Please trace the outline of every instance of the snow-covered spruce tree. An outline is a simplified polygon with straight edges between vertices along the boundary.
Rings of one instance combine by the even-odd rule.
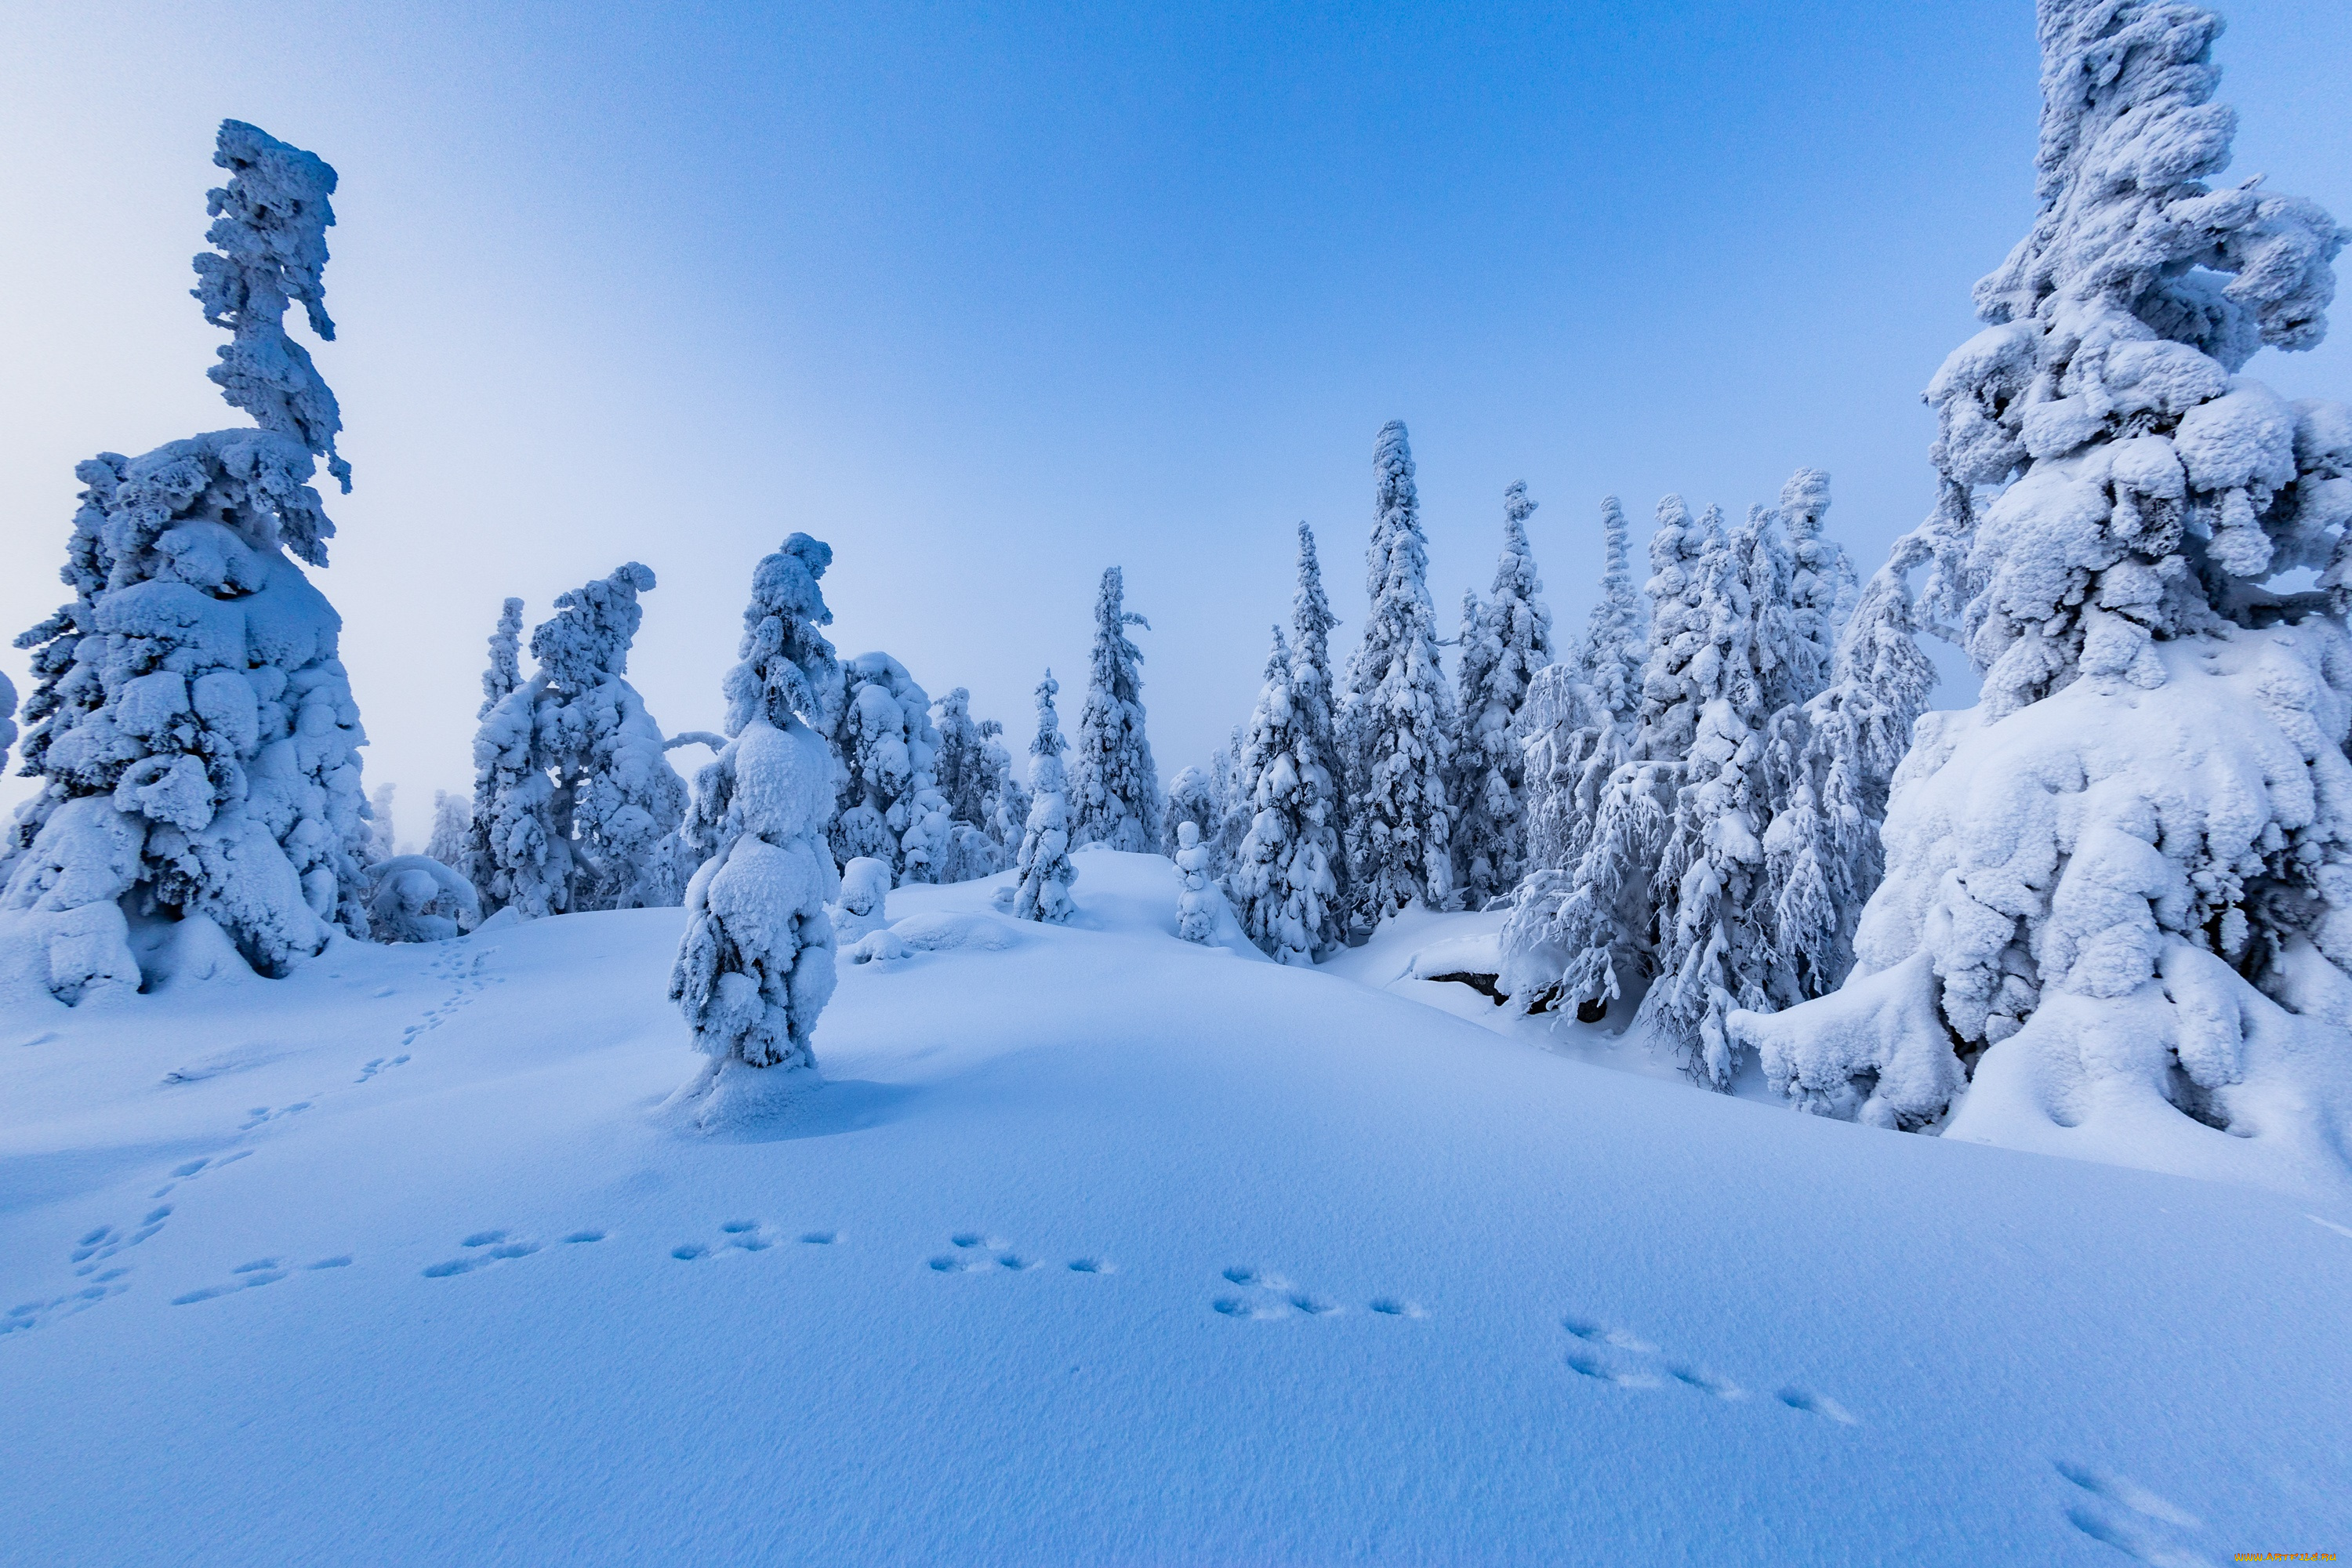
[[[826,906],[837,897],[840,880],[824,836],[835,805],[835,760],[828,741],[842,688],[835,652],[819,629],[832,621],[818,584],[833,556],[829,546],[797,532],[756,566],[738,662],[723,680],[729,744],[698,772],[683,835],[702,859],[686,891],[687,925],[667,989],[711,1063],[682,1096],[709,1095],[701,1120],[719,1120],[727,1079],[757,1070],[814,1070],[812,1032],[835,987],[835,931]]]
[[[833,741],[846,771],[839,791],[839,808],[831,830],[833,848],[838,861],[869,856],[891,867],[896,885],[939,881],[952,842],[948,800],[938,788],[935,767],[941,740],[929,717],[930,700],[899,662],[876,651],[843,662],[846,695]]]
[[[1302,700],[1302,658],[1288,647],[1279,626],[1275,628],[1264,684],[1242,752],[1240,802],[1250,813],[1251,826],[1227,875],[1226,889],[1244,931],[1270,958],[1303,967],[1339,941],[1336,901],[1338,888],[1329,865],[1336,837],[1328,825],[1330,774],[1327,762],[1316,753],[1307,704]]]
[[[436,790],[433,826],[425,854],[447,867],[466,875],[471,857],[471,816],[467,796]]]
[[[1291,621],[1291,700],[1301,736],[1300,752],[1318,773],[1314,780],[1326,808],[1319,838],[1335,889],[1328,902],[1326,928],[1315,934],[1317,952],[1340,942],[1349,884],[1343,834],[1345,762],[1339,733],[1339,688],[1330,663],[1329,633],[1341,623],[1331,611],[1322,580],[1315,537],[1303,520],[1297,527],[1297,572]]]
[[[1087,694],[1081,716],[1070,774],[1074,847],[1097,842],[1114,849],[1149,853],[1158,850],[1160,790],[1145,728],[1146,716],[1140,695],[1140,651],[1125,634],[1129,626],[1150,627],[1144,616],[1124,609],[1122,569],[1113,566],[1105,570],[1098,593]]]
[[[2218,17],[2186,5],[2048,0],[2040,8],[2043,100],[2034,227],[1976,293],[1988,329],[1956,352],[1930,384],[1941,479],[1929,605],[1963,604],[1958,626],[1984,684],[1977,709],[1921,721],[1884,829],[1887,875],[1861,918],[1854,975],[1834,997],[1777,1016],[1735,1015],[1730,1028],[1800,1103],[1889,1126],[1947,1126],[1955,1134],[2054,1149],[2100,1141],[2117,1157],[2288,1184],[2343,1179],[2344,1026],[2352,1016],[2352,662],[2340,601],[2352,505],[2352,413],[2337,403],[2286,404],[2238,371],[2262,344],[2300,350],[2319,342],[2345,232],[2308,200],[2203,183],[2228,164],[2235,116],[2212,101]],[[2308,568],[2322,574],[2315,592],[2279,594],[2272,579]]]
[[[377,785],[369,798],[369,836],[366,858],[369,863],[390,859],[397,854],[394,806],[396,786],[390,781]]]
[[[636,596],[656,585],[650,569],[630,562],[610,575],[558,596],[556,615],[534,629],[530,642],[537,670],[497,702],[478,731],[476,833],[485,850],[477,885],[490,910],[511,906],[529,918],[576,910],[656,907],[680,899],[683,866],[672,841],[686,810],[686,785],[666,759],[664,736],[625,675],[628,650],[643,616]],[[494,676],[498,675],[504,620],[492,641]]]
[[[1459,668],[1456,733],[1452,762],[1455,784],[1452,843],[1460,888],[1474,909],[1517,886],[1526,866],[1525,752],[1518,721],[1535,673],[1552,663],[1551,621],[1527,537],[1526,522],[1536,508],[1521,482],[1506,490],[1504,539],[1492,584],[1474,629],[1466,628]]]
[[[1162,811],[1162,834],[1160,851],[1172,861],[1180,848],[1180,827],[1187,821],[1197,826],[1213,847],[1224,814],[1212,774],[1198,766],[1186,766],[1172,778]],[[1222,875],[1223,868],[1217,867],[1217,874]]]
[[[959,687],[937,700],[935,780],[949,817],[948,843],[936,879],[952,883],[992,875],[1009,863],[1011,856],[994,827],[992,796],[999,785],[998,765],[1003,757],[1002,745],[991,746],[1003,726],[994,720],[974,721],[969,711],[969,689]]]
[[[991,779],[987,799],[987,827],[996,845],[1001,868],[1011,866],[1018,854],[1032,803],[1028,789],[1017,774],[1000,724],[990,720],[991,731],[985,739],[986,759]]]
[[[1654,942],[1655,877],[1696,722],[1693,663],[1714,646],[1699,562],[1722,534],[1720,514],[1712,507],[1696,525],[1679,494],[1660,500],[1649,551],[1652,573],[1643,588],[1652,607],[1637,706],[1622,722],[1623,758],[1607,770],[1583,772],[1574,787],[1591,795],[1589,825],[1562,828],[1568,858],[1525,879],[1503,933],[1502,987],[1522,1011],[1571,1004],[1584,1021],[1598,1021],[1608,1004],[1647,981]],[[1552,774],[1585,761],[1580,744],[1545,762]],[[1566,709],[1572,698],[1548,680],[1539,698],[1548,710]]]
[[[1178,933],[1185,941],[1207,944],[1215,936],[1217,895],[1211,872],[1211,847],[1202,839],[1197,823],[1187,819],[1179,826],[1177,852],[1174,858],[1180,879]]]
[[[1018,878],[1011,910],[1019,918],[1052,923],[1066,921],[1076,910],[1069,890],[1077,874],[1070,858],[1070,809],[1061,753],[1069,748],[1061,733],[1054,700],[1060,688],[1048,668],[1035,690],[1039,726],[1029,751],[1032,758],[1029,785],[1032,802],[1016,861]]]
[[[487,644],[488,658],[480,681],[483,696],[477,713],[478,730],[475,744],[475,785],[468,811],[467,858],[457,868],[475,884],[487,912],[504,906],[494,888],[500,857],[517,853],[499,831],[497,804],[501,793],[511,788],[516,776],[530,768],[532,737],[528,728],[519,728],[520,714],[509,715],[512,721],[487,760],[483,752],[483,731],[495,710],[521,685],[520,647],[523,599],[509,596],[502,601],[500,614]]]
[[[1445,790],[1453,706],[1440,667],[1434,610],[1426,584],[1426,542],[1420,524],[1413,467],[1404,425],[1392,421],[1381,430],[1375,447],[1376,509],[1368,555],[1369,612],[1363,638],[1349,663],[1344,717],[1348,810],[1345,832],[1352,925],[1367,931],[1390,913],[1417,900],[1437,909],[1452,901],[1453,887]]]
[[[332,528],[310,483],[319,458],[348,490],[350,468],[335,452],[340,410],[305,350],[287,335],[282,316],[298,300],[318,338],[333,338],[321,285],[335,172],[315,156],[233,120],[220,126],[214,160],[231,177],[208,195],[211,252],[194,260],[205,320],[232,333],[208,375],[257,425],[176,440],[135,459],[105,452],[77,468],[83,486],[63,575],[75,599],[24,637],[38,683],[27,705],[22,768],[44,784],[19,813],[2,908],[46,959],[50,990],[64,1001],[140,981],[128,921],[214,921],[256,969],[275,976],[325,945],[334,927],[366,933],[361,856],[367,838],[358,749],[365,742],[337,648],[341,620],[295,563],[323,566]]]

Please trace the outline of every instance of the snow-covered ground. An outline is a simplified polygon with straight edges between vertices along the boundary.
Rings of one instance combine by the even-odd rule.
[[[890,915],[962,914],[963,944],[845,969],[815,1040],[828,1086],[793,1120],[737,1140],[672,1131],[654,1108],[698,1066],[664,989],[679,910],[569,915],[419,947],[339,943],[285,982],[210,980],[72,1012],[12,987],[0,1016],[0,1561],[12,1563],[2018,1563],[2225,1562],[2236,1552],[2344,1550],[2352,1542],[2352,1213],[2273,1194],[1815,1120],[1575,1058],[1644,1066],[1634,1047],[1496,1033],[1468,987],[1399,977],[1436,938],[1475,946],[1497,916],[1391,932],[1318,973],[1177,941],[1175,871],[1158,858],[1085,852],[1073,929],[992,924],[989,882],[891,894]]]

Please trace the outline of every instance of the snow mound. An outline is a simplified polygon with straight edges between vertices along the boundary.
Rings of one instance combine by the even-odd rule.
[[[966,949],[997,952],[1013,947],[1021,939],[1008,923],[986,914],[936,911],[909,916],[883,930],[868,932],[845,952],[849,963],[857,963],[901,959],[918,952],[953,951]]]

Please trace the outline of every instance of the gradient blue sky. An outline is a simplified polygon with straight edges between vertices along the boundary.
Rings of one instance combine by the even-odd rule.
[[[1036,671],[1055,666],[1075,722],[1097,575],[1119,563],[1147,633],[1146,696],[1163,781],[1248,715],[1272,620],[1287,615],[1294,523],[1316,525],[1347,645],[1360,616],[1372,436],[1391,416],[1411,425],[1442,614],[1491,574],[1504,486],[1524,478],[1541,504],[1531,531],[1560,627],[1580,625],[1597,561],[1596,502],[1614,491],[1642,526],[1664,489],[1738,510],[1807,463],[1834,474],[1833,527],[1868,571],[1931,500],[1920,387],[1972,324],[1967,293],[2029,220],[2037,66],[2026,0],[1971,5],[966,6],[13,4],[0,18],[0,126],[11,149],[10,371],[0,382],[0,626],[26,626],[51,608],[79,458],[239,422],[203,377],[217,339],[188,297],[216,120],[238,116],[324,156],[341,173],[328,300],[341,332],[317,358],[342,402],[356,480],[322,584],[345,618],[344,653],[372,738],[369,777],[399,783],[403,837],[421,837],[432,788],[465,789],[483,637],[508,593],[542,617],[553,594],[635,557],[657,570],[632,673],[668,729],[711,727],[753,560],[794,529],[831,541],[837,646],[894,652],[935,695],[957,684],[1024,737]],[[2219,50],[2242,121],[2236,167],[2352,218],[2352,8],[2338,0],[2243,0]],[[2249,369],[2292,395],[2352,395],[2352,351],[2344,336],[2311,355],[2263,355]]]

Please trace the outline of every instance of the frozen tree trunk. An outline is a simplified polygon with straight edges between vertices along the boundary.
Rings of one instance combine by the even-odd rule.
[[[1440,667],[1434,610],[1426,584],[1426,543],[1419,520],[1413,467],[1404,425],[1392,421],[1381,431],[1375,448],[1376,510],[1368,557],[1369,613],[1363,639],[1350,663],[1345,714],[1349,815],[1345,837],[1354,926],[1367,931],[1391,913],[1416,901],[1444,909],[1454,894],[1445,784],[1454,709]]]
[[[2352,412],[2334,402],[2289,405],[2239,372],[2260,346],[2303,349],[2319,342],[2345,232],[2307,199],[2203,183],[2227,166],[2235,116],[2213,104],[2215,16],[2185,5],[2048,0],[2040,8],[2043,102],[2034,226],[1975,294],[1987,330],[1957,350],[1930,384],[1941,487],[1936,516],[1898,550],[1933,562],[1923,599],[1933,625],[1960,637],[1984,681],[1977,709],[1922,719],[1895,781],[1884,834],[1887,873],[1860,920],[1853,973],[1837,995],[1775,1016],[1734,1014],[1728,1027],[1800,1104],[1877,1123],[2042,1147],[2107,1138],[2129,1159],[2294,1185],[2323,1166],[2344,1179],[2342,1058],[2352,999],[2352,655],[2343,626],[2352,469]],[[2282,592],[2274,577],[2316,571],[2313,590]]]
[[[1031,748],[1030,807],[1015,868],[1018,874],[1011,910],[1018,918],[1051,923],[1066,922],[1076,910],[1069,890],[1077,875],[1070,858],[1070,812],[1061,753],[1068,748],[1060,732],[1054,700],[1059,687],[1048,669],[1036,689],[1038,729]]]
[[[1144,616],[1124,610],[1122,570],[1114,566],[1104,573],[1098,595],[1087,694],[1081,715],[1071,774],[1074,845],[1100,843],[1113,849],[1149,853],[1158,848],[1160,790],[1145,729],[1145,712],[1140,695],[1140,651],[1125,634],[1129,626],[1150,627]]]
[[[772,1105],[794,1080],[814,1082],[814,1030],[835,985],[835,933],[826,906],[839,896],[839,879],[824,835],[835,804],[833,755],[825,740],[842,689],[834,651],[818,628],[832,621],[818,583],[833,558],[829,546],[798,532],[756,567],[739,659],[724,680],[729,744],[697,774],[684,836],[701,859],[686,893],[687,923],[667,988],[710,1065],[672,1101],[706,1129]]]
[[[305,349],[286,335],[284,310],[299,301],[314,335],[332,339],[321,283],[335,172],[316,157],[233,120],[221,124],[214,161],[231,176],[209,195],[211,252],[194,261],[205,320],[232,334],[210,376],[257,426],[190,437],[135,458],[104,453],[77,468],[83,486],[64,574],[75,600],[25,637],[38,683],[27,705],[23,767],[43,785],[16,818],[0,907],[14,935],[39,951],[53,994],[72,1003],[95,991],[139,984],[129,921],[213,921],[256,970],[276,976],[322,948],[336,929],[366,934],[366,821],[358,749],[365,741],[338,650],[340,620],[295,562],[323,567],[332,527],[310,482],[320,458],[348,489],[349,469],[334,450],[340,412]]]

